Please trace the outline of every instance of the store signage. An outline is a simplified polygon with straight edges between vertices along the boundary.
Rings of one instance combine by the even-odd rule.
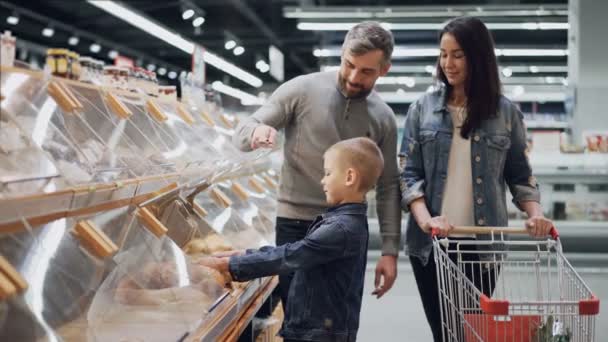
[[[135,65],[135,63],[133,59],[123,56],[119,55],[114,59],[114,65],[118,67],[120,67],[133,68]]]
[[[269,57],[270,73],[276,80],[280,82],[284,81],[284,56],[282,52],[276,47],[271,45],[269,48]]]
[[[203,87],[205,83],[206,78],[206,74],[204,58],[205,49],[202,46],[196,45],[194,51],[192,55],[192,80],[195,85],[199,87]]]

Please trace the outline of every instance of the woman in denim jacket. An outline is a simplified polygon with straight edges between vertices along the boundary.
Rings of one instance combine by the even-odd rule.
[[[442,85],[441,89],[423,96],[411,105],[407,115],[400,156],[402,171],[400,178],[403,210],[411,212],[406,232],[406,252],[409,256],[427,319],[436,342],[442,340],[437,278],[432,252],[432,241],[429,232],[432,228],[439,229],[441,236],[447,236],[454,226],[507,226],[507,216],[505,184],[509,186],[515,205],[530,217],[526,222],[530,235],[538,237],[547,235],[553,223],[543,216],[538,188],[526,154],[526,131],[521,113],[517,107],[502,95],[492,37],[483,22],[473,17],[462,17],[450,21],[440,33],[440,55],[437,67],[437,76]],[[492,278],[496,275],[478,274],[489,271],[466,272],[484,293],[491,295],[494,285],[487,282],[481,286],[480,277]],[[460,235],[449,239],[489,239],[482,235],[474,236]],[[480,260],[483,254],[464,254],[472,260]]]

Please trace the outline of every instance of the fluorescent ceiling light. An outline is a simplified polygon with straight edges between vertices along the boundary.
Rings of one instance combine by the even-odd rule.
[[[234,55],[238,56],[243,54],[245,51],[244,47],[240,46],[237,46],[233,51]]]
[[[227,42],[226,40],[225,46],[224,46],[226,50],[230,50],[236,47],[237,45],[237,43],[233,40],[228,40]]]
[[[101,51],[101,46],[99,44],[95,43],[94,43],[90,45],[90,51],[94,53],[97,53]]]
[[[15,15],[9,15],[6,20],[8,24],[13,25],[17,25],[19,22],[19,17]]]
[[[194,43],[148,19],[128,8],[111,1],[88,0],[89,3],[107,12],[156,37],[181,50],[189,54],[194,53]],[[203,56],[204,61],[210,65],[239,79],[255,87],[259,87],[263,84],[262,80],[244,70],[206,50]]]
[[[511,69],[507,67],[506,67],[502,69],[502,74],[506,77],[511,77],[513,73],[512,69]]]
[[[171,79],[175,79],[177,77],[177,73],[175,71],[171,71],[168,73],[168,77]]]
[[[226,85],[219,81],[212,82],[212,88],[217,91],[233,97],[237,98],[241,100],[241,104],[246,106],[251,105],[261,105],[265,102],[263,100],[253,95],[235,88]]]
[[[519,65],[499,65],[503,68],[509,68],[514,73],[539,73],[567,73],[568,69],[567,65],[541,65],[537,66]],[[418,74],[427,72],[428,65],[397,65],[393,64],[389,70],[389,74],[406,73],[418,73]],[[320,68],[321,71],[332,71],[339,70],[340,66],[338,65],[325,65]]]
[[[152,64],[148,64],[147,66],[147,70],[152,71],[154,71],[156,69],[156,65]]]
[[[195,27],[199,27],[205,22],[205,18],[200,16],[193,20],[192,26],[193,25]]]
[[[182,18],[185,20],[187,20],[194,16],[195,13],[194,10],[190,9],[186,9],[182,14]]]
[[[167,70],[163,67],[162,67],[158,69],[158,74],[162,76],[164,76],[166,74]]]
[[[568,56],[568,49],[527,49],[505,48],[503,49],[495,49],[496,56]],[[396,47],[393,51],[392,58],[405,57],[435,57],[439,55],[439,48],[412,48]],[[336,48],[326,48],[313,50],[313,55],[319,57],[337,57],[341,56],[341,48],[334,47]]]
[[[508,48],[506,49],[496,49],[495,52],[497,56],[568,56],[568,49],[514,49]]]
[[[49,27],[47,27],[42,30],[42,35],[46,37],[52,37],[54,34],[54,29]]]
[[[333,19],[337,18],[346,19],[350,18],[357,19],[386,18],[449,18],[466,15],[480,17],[532,17],[555,16],[568,16],[568,9],[567,5],[546,5],[538,6],[530,5],[498,6],[494,5],[484,6],[462,5],[454,6],[394,6],[390,7],[380,6],[326,6],[296,7],[285,7],[283,11],[284,17],[295,19]]]
[[[74,46],[78,44],[79,42],[79,38],[75,36],[73,36],[68,39],[68,44],[72,46]]]
[[[118,57],[118,52],[116,50],[112,50],[108,52],[108,57],[111,59],[116,59],[114,58]]]
[[[523,23],[485,23],[489,30],[494,30],[568,30],[570,25],[566,22],[525,22]],[[299,30],[310,31],[347,31],[357,24],[357,22],[345,22],[341,23],[329,22],[301,22],[296,25]],[[386,29],[394,31],[409,30],[424,30],[437,31],[442,29],[446,23],[397,23],[381,22],[380,25]]]

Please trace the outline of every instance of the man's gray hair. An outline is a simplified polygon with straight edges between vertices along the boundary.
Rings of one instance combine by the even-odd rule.
[[[394,46],[394,39],[392,33],[388,30],[384,29],[379,22],[367,21],[358,24],[351,28],[346,35],[342,48],[343,53],[346,51],[356,56],[362,55],[374,50],[382,50],[384,57],[383,62],[385,65],[390,63],[392,53]]]

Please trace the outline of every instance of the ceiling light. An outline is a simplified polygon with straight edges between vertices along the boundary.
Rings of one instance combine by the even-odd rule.
[[[183,78],[187,76],[187,72],[185,71],[181,71],[179,76]]]
[[[45,27],[42,31],[42,35],[46,37],[52,37],[54,34],[54,29],[50,27]]]
[[[431,65],[427,65],[426,67],[425,65],[425,71],[429,73],[433,73],[435,71],[435,67]]]
[[[162,76],[164,76],[166,74],[167,70],[163,67],[162,67],[158,69],[158,74]]]
[[[17,14],[13,14],[9,16],[8,16],[6,20],[8,24],[13,25],[17,25],[19,22],[19,18]]]
[[[68,40],[68,44],[72,46],[74,46],[78,44],[79,42],[79,38],[76,36],[71,36]]]
[[[536,66],[530,66],[529,70],[530,70],[531,73],[537,73],[539,72],[539,68]]]
[[[195,13],[194,10],[190,9],[186,9],[182,14],[182,18],[185,20],[187,20],[194,16]]]
[[[270,66],[267,64],[263,64],[265,65],[262,65],[259,69],[260,72],[265,73],[269,71],[270,70]]]
[[[510,68],[506,67],[502,69],[502,74],[506,77],[511,77],[512,75],[512,70]]]
[[[230,50],[236,47],[237,45],[237,43],[233,40],[228,40],[227,42],[226,40],[225,46],[224,46],[226,50]]]
[[[193,20],[192,26],[193,25],[195,27],[199,27],[205,22],[205,18],[200,16]]]
[[[147,66],[147,70],[152,71],[154,71],[156,69],[156,65],[152,64],[148,64]]]
[[[246,106],[249,105],[263,105],[264,101],[257,97],[253,95],[232,87],[226,85],[219,81],[212,82],[212,88],[217,91],[233,97],[237,98],[241,100],[241,104]]]
[[[168,77],[171,79],[175,79],[177,77],[177,73],[175,71],[171,71],[168,73]]]
[[[536,30],[540,29],[545,30],[567,30],[570,25],[566,22],[541,22],[543,23],[530,22],[522,23],[513,22],[509,23],[486,23],[487,28],[491,30]],[[357,22],[301,22],[297,24],[297,29],[305,31],[347,31],[357,24]],[[446,25],[443,23],[399,23],[381,22],[380,25],[388,30],[394,31],[407,30],[422,30],[433,31],[440,30]]]
[[[258,60],[256,64],[256,68],[259,69],[263,68],[263,67],[268,64],[263,60]]]
[[[519,57],[536,56],[540,56],[544,57],[549,56],[568,56],[568,49],[521,49],[503,48],[501,49],[495,49],[496,56],[514,56]],[[424,48],[400,46],[394,48],[392,56],[394,58],[407,57],[435,57],[439,55],[439,48]],[[313,50],[313,55],[320,57],[337,57],[341,56],[341,47],[332,47],[330,48],[318,49]]]
[[[237,46],[233,51],[234,55],[238,56],[242,55],[245,51],[244,47],[240,46]]]
[[[101,46],[99,44],[95,43],[94,43],[90,45],[90,51],[94,53],[99,53],[101,50]]]
[[[115,50],[110,50],[108,53],[108,57],[111,59],[116,59],[114,58],[118,57],[118,52]]]
[[[194,43],[150,20],[130,9],[113,1],[88,0],[89,3],[146,32],[191,55],[194,50]],[[247,83],[255,87],[260,87],[264,84],[261,79],[229,62],[205,49],[203,58],[206,63]]]

